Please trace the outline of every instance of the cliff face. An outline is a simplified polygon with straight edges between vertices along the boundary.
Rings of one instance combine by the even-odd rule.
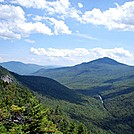
[[[9,83],[13,82],[13,79],[7,75],[3,75],[2,77],[1,75],[1,79],[5,82]]]

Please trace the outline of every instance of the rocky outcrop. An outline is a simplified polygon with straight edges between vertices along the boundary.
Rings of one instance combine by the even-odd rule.
[[[1,79],[5,82],[9,83],[13,82],[13,79],[7,75],[3,75],[5,76],[1,76]]]

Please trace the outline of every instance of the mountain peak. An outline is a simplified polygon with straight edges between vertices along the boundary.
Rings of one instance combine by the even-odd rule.
[[[105,57],[101,58],[94,60],[88,63],[98,63],[99,64],[100,63],[114,65],[125,65],[121,63],[120,63],[115,60],[108,57]]]

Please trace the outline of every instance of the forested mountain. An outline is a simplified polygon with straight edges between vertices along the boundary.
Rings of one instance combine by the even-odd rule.
[[[38,76],[21,76],[17,74],[8,72],[5,68],[0,67],[1,88],[0,99],[1,105],[0,109],[1,115],[1,124],[0,131],[5,132],[13,133],[13,131],[17,132],[22,131],[23,133],[28,132],[32,134],[35,133],[52,133],[75,134],[87,134],[85,133],[94,134],[133,134],[134,132],[134,67],[123,64],[111,59],[107,58],[103,58],[91,62],[85,63],[71,67],[64,68],[50,69],[46,71],[42,70],[45,74],[49,76],[51,74],[54,78],[68,86],[68,87],[61,84],[56,81],[49,78]],[[28,125],[29,117],[30,119],[30,125]],[[44,124],[49,124],[50,128],[46,125]],[[72,86],[72,89],[67,88]],[[45,127],[45,130],[41,129]],[[86,128],[86,127],[88,128],[88,133]],[[25,109],[23,112],[23,108]],[[44,112],[48,110],[48,112]],[[34,112],[35,114],[31,113]]]
[[[43,70],[41,70],[35,73],[36,75],[47,76],[56,80],[69,87],[74,89],[79,92],[89,97],[93,97],[95,98],[99,97],[105,110],[109,113],[109,117],[104,118],[102,122],[102,119],[100,124],[104,129],[111,130],[115,133],[120,134],[133,134],[134,132],[134,79],[134,68],[133,66],[129,66],[118,62],[112,59],[108,58],[103,58],[99,59],[86,63],[82,63],[82,64],[71,67],[55,69]]]
[[[68,134],[84,134],[88,133],[93,134],[111,134],[113,131],[106,130],[99,125],[101,120],[105,117],[109,117],[107,111],[103,108],[99,99],[89,98],[78,94],[63,86],[55,81],[46,78],[42,79],[41,77],[33,78],[24,76],[20,76],[14,73],[10,74],[5,68],[0,67],[0,74],[1,78],[0,87],[1,88],[0,93],[1,106],[0,109],[1,114],[0,125],[1,123],[0,130],[3,133],[28,133],[32,134],[37,133],[50,133],[48,134],[56,133],[61,134],[59,133]],[[14,80],[10,83],[4,82],[3,76],[7,76]],[[61,95],[63,94],[64,98],[54,98],[53,93],[55,95],[53,90],[54,90]],[[26,88],[32,84],[34,78],[34,84],[38,84],[36,91],[34,88],[30,89]],[[43,104],[40,104],[36,99],[32,92],[31,94],[32,89],[34,89],[36,95],[38,99]],[[38,88],[41,78],[43,82],[48,81],[43,86]],[[52,92],[48,95],[44,88],[49,89],[49,85]],[[26,81],[26,77],[30,84],[23,86],[22,83]],[[69,95],[66,90],[69,90],[69,93],[73,93],[74,97],[70,94],[71,97],[67,96],[67,100],[65,95]],[[88,126],[88,131],[83,123],[79,123],[82,122]],[[45,90],[42,92],[43,88]],[[79,96],[81,98],[76,98]],[[51,82],[53,83],[51,86]],[[39,91],[38,93],[38,89],[40,89]],[[47,85],[48,87],[44,86]],[[58,89],[54,88],[57,87]],[[70,98],[73,97],[73,101],[72,98]]]
[[[79,123],[79,124],[67,119],[66,118],[62,113],[58,106],[54,109],[51,109],[41,104],[36,98],[31,91],[24,86],[19,83],[8,71],[0,66],[0,133],[3,134],[73,134],[71,133],[78,134],[88,134],[88,131],[85,126],[81,123]],[[9,82],[8,82],[6,78],[10,78],[13,80]]]
[[[117,80],[125,81],[126,78],[130,78],[131,79],[134,74],[134,67],[123,64],[116,61],[112,59],[105,57],[90,62],[84,63],[74,66],[70,67],[66,67],[54,69],[48,69],[46,70],[42,69],[34,73],[34,75],[39,76],[46,76],[50,78],[54,79],[61,83],[70,88],[77,89],[85,89],[90,88],[95,86],[99,86],[101,84],[105,85],[112,82],[112,81]]]
[[[45,96],[56,99],[61,100],[63,100],[76,103],[82,102],[81,97],[77,92],[70,89],[62,85],[56,81],[52,79],[46,77],[32,76],[23,76],[13,73],[11,74],[20,82],[24,85],[33,90],[34,91],[35,91]]]
[[[1,66],[9,70],[10,71],[14,72],[18,74],[27,75],[32,73],[42,68],[46,69],[51,68],[55,68],[51,66],[44,66],[33,64],[26,64],[21,62],[13,61],[8,61],[10,62],[6,62],[0,63]]]

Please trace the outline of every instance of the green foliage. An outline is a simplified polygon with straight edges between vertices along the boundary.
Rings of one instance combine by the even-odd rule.
[[[62,133],[68,134],[69,131],[71,127],[71,121],[67,121],[65,117],[63,115],[59,107],[55,109],[50,109],[42,105],[36,98],[28,89],[21,85],[16,81],[17,83],[11,82],[13,83],[6,83],[1,80],[0,81],[0,133],[5,134],[64,134]],[[74,123],[76,127],[77,130],[77,123]],[[4,73],[1,74],[4,75]]]
[[[84,102],[83,107],[79,104],[76,105],[68,103],[62,102],[61,106],[65,113],[69,114],[73,119],[81,121],[86,124],[91,133],[111,133],[111,132],[119,134],[134,133],[134,96],[134,67],[119,63],[111,59],[107,58],[103,58],[91,62],[85,63],[71,67],[65,67],[57,69],[40,70],[34,74],[40,76],[46,76],[54,79],[68,87],[74,89],[78,92],[90,97],[87,97],[89,99],[83,99],[91,101],[91,97],[94,97],[96,101],[94,100],[90,106],[87,102]],[[98,96],[101,95],[104,103],[102,104]],[[98,107],[98,100],[99,100],[102,107]],[[65,104],[68,108],[64,107]],[[93,108],[92,106],[93,103]],[[103,106],[103,111],[102,109]]]
[[[86,63],[83,63],[75,66],[69,67],[65,67],[54,69],[43,70],[43,69],[36,72],[34,75],[39,76],[48,77],[56,80],[66,86],[72,89],[87,89],[98,86],[103,85],[110,85],[115,81],[120,81],[124,82],[127,79],[131,80],[130,79],[134,80],[134,67],[128,66],[117,62],[111,59],[107,58],[104,58],[100,59]]]
[[[42,93],[40,94],[53,98],[61,100],[63,100],[76,103],[79,103],[84,100],[81,99],[81,95],[74,91],[64,86],[56,81],[49,78],[42,77],[28,76],[21,76],[14,73],[12,73],[15,78],[23,84],[34,91],[38,91],[38,93]]]
[[[134,68],[129,66],[124,65],[113,61],[106,60],[105,62],[99,61],[88,63],[84,63],[80,65],[69,68],[64,68],[52,70],[48,70],[44,73],[48,75],[49,77],[50,73],[52,77],[57,79],[66,85],[77,89],[79,90],[73,91],[67,88],[55,81],[47,78],[28,76],[21,76],[14,74],[15,78],[19,80],[23,84],[29,88],[38,93],[35,93],[39,101],[37,101],[33,94],[28,90],[24,87],[18,83],[10,73],[6,70],[0,71],[1,75],[7,74],[14,79],[14,82],[9,84],[2,81],[0,81],[0,131],[7,134],[10,133],[21,133],[34,134],[38,133],[61,134],[124,134],[133,134],[134,132]],[[104,103],[100,100],[99,95],[102,97]],[[80,95],[78,92],[79,92],[85,95]],[[40,100],[42,104],[39,103]]]

